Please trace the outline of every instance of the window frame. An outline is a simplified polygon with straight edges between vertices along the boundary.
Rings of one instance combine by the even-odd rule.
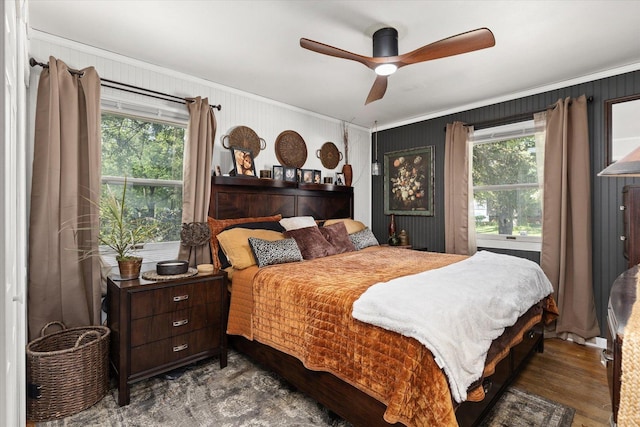
[[[141,104],[118,98],[102,97],[101,102],[101,118],[104,113],[128,117],[136,119],[159,123],[164,123],[168,125],[181,127],[185,129],[185,139],[187,134],[189,118],[188,112],[170,108],[166,106],[157,106],[149,104]],[[180,240],[174,241],[146,243],[136,252],[144,259],[144,263],[153,263],[165,260],[175,259],[178,255],[180,248]],[[139,184],[150,185],[159,184],[172,187],[184,187],[184,180],[159,180],[142,178],[126,177],[127,184]],[[111,267],[118,266],[113,250],[101,244],[99,250],[104,262]],[[124,177],[104,175],[100,174],[101,184],[114,184],[123,185]]]
[[[534,120],[532,119],[505,125],[491,127],[474,131],[471,137],[471,158],[473,158],[473,149],[478,145],[496,143],[512,139],[530,136],[534,136],[542,130],[536,127]],[[542,244],[542,236],[504,235],[496,234],[478,233],[476,230],[475,235],[477,247],[518,250],[540,252]],[[470,204],[475,206],[475,191],[481,191],[512,190],[531,188],[542,188],[540,182],[535,183],[505,184],[471,186]],[[475,211],[471,210],[470,215],[474,215]],[[473,174],[473,164],[470,173]],[[475,223],[475,215],[473,220]]]

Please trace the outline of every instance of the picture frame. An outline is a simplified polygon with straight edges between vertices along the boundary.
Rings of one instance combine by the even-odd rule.
[[[297,182],[298,177],[296,168],[294,167],[285,167],[287,166],[283,167],[283,171],[284,181],[291,182]]]
[[[384,214],[434,216],[434,145],[416,148],[385,153],[384,158]]]
[[[336,173],[335,181],[335,185],[345,186],[345,182],[344,173],[340,172],[339,172]]]
[[[258,177],[257,176],[255,165],[252,152],[251,150],[235,147],[231,147],[232,158],[233,164],[233,170],[236,176]]]
[[[640,113],[640,94],[605,100],[604,104],[605,110],[605,120],[607,155],[606,165],[608,166],[614,163],[635,149],[640,141],[640,122],[636,119]]]
[[[313,181],[313,183],[318,184],[320,184],[322,181],[321,171],[319,170],[314,170]]]
[[[272,167],[272,171],[273,179],[276,180],[284,180],[284,171],[283,166],[279,165],[275,165]]]
[[[314,170],[310,169],[302,169],[301,172],[301,181],[299,182],[308,183],[313,183],[314,181]]]

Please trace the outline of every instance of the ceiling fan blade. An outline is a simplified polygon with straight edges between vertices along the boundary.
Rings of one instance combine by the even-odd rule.
[[[384,76],[378,75],[370,91],[366,100],[365,105],[380,99],[383,97],[386,91],[387,87],[388,80],[388,76]]]
[[[417,63],[460,54],[495,46],[495,39],[492,32],[486,28],[478,29],[452,36],[424,46],[408,53],[398,56],[397,66],[400,67],[406,65]]]
[[[304,38],[300,38],[300,46],[306,49],[319,53],[340,58],[352,60],[361,63],[369,68],[374,69],[376,64],[372,60],[374,59],[372,58],[360,55],[340,49],[335,47],[311,40]]]

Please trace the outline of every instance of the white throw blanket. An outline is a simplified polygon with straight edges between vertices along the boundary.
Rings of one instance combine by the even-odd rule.
[[[417,339],[433,353],[435,360],[447,375],[452,395],[458,403],[466,400],[468,387],[482,375],[486,357],[492,341],[498,337],[534,304],[553,292],[551,284],[539,266],[534,262],[521,258],[481,251],[465,260],[445,267],[395,279],[388,282],[375,284],[362,294],[353,306],[353,318]]]

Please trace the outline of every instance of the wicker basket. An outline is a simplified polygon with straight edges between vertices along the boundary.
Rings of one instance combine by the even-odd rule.
[[[67,329],[61,322],[50,322],[41,329],[41,337],[30,342],[27,346],[27,418],[35,422],[63,418],[79,412],[95,404],[105,396],[109,389],[108,366],[109,328],[102,326],[79,327]],[[45,335],[46,329],[55,324],[62,326],[61,331]]]

